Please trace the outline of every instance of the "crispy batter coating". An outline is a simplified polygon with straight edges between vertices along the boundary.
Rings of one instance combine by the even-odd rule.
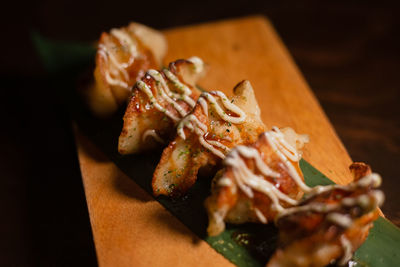
[[[221,233],[225,228],[225,221],[227,222],[239,224],[247,222],[257,222],[266,223],[274,219],[279,210],[274,206],[269,193],[273,189],[277,190],[291,198],[294,202],[301,198],[303,192],[292,176],[284,159],[276,152],[279,147],[273,144],[282,137],[301,157],[301,150],[306,142],[308,142],[308,136],[304,135],[298,135],[293,129],[289,128],[278,129],[274,128],[270,133],[276,135],[278,139],[272,139],[268,137],[268,132],[261,134],[256,142],[246,147],[238,147],[233,150],[224,161],[225,168],[219,171],[213,181],[212,194],[206,201],[205,204],[209,217],[209,221],[208,234],[212,236]],[[291,163],[302,182],[304,179],[300,169],[298,161],[300,157],[295,160],[292,160]],[[283,207],[288,207],[294,204],[280,199],[279,202]],[[268,168],[271,172],[268,176]]]
[[[152,149],[161,143],[166,145],[175,132],[175,125],[181,118],[192,110],[201,92],[195,85],[198,79],[203,76],[204,72],[203,62],[198,57],[194,57],[187,60],[178,60],[169,64],[169,68],[159,71],[149,70],[143,78],[133,87],[131,97],[123,118],[124,121],[123,128],[119,137],[118,149],[121,154],[130,154]]]
[[[161,159],[154,173],[152,184],[154,195],[165,195],[172,196],[184,194],[196,181],[198,172],[201,167],[218,164],[225,155],[229,152],[230,148],[240,144],[248,144],[254,142],[259,134],[266,129],[260,118],[260,111],[254,93],[253,89],[248,81],[241,81],[234,89],[234,96],[228,99],[220,92],[203,93],[202,97],[197,102],[192,112],[185,117],[178,126],[178,134],[173,141],[169,143],[168,147],[164,149]],[[235,123],[242,119],[239,123]]]
[[[94,72],[94,81],[84,92],[87,101],[90,108],[95,115],[102,117],[108,116],[115,112],[119,106],[125,103],[131,92],[131,88],[136,81],[143,77],[147,69],[154,68],[159,68],[167,49],[167,41],[161,33],[146,26],[136,23],[130,23],[128,26],[102,33],[98,45],[96,57],[96,64]]]
[[[280,267],[287,266],[300,267],[305,266],[322,267],[334,262],[340,265],[346,264],[351,258],[354,252],[365,241],[374,220],[379,216],[378,207],[383,203],[383,192],[373,189],[380,185],[380,177],[376,174],[371,174],[370,168],[362,163],[354,163],[350,168],[353,172],[356,181],[346,186],[329,186],[319,192],[312,193],[296,207],[285,211],[277,220],[277,225],[280,233],[279,248],[266,266],[271,267]]]

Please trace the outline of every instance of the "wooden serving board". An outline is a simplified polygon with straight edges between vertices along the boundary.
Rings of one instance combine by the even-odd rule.
[[[344,147],[284,45],[268,20],[263,17],[248,17],[168,30],[164,32],[168,40],[169,48],[165,63],[181,58],[187,58],[195,55],[201,57],[208,66],[208,74],[198,85],[209,90],[221,90],[228,94],[232,94],[232,88],[241,80],[248,79],[253,86],[261,108],[263,120],[267,126],[290,126],[300,133],[308,133],[311,141],[305,148],[304,158],[315,167],[334,181],[341,184],[350,182],[351,176],[348,170],[351,160]],[[195,235],[125,174],[75,128],[80,165],[99,265],[106,266],[233,266],[230,262]]]

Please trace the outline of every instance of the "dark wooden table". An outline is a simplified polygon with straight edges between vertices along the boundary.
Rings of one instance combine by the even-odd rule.
[[[62,40],[91,41],[97,39],[101,31],[116,26],[122,26],[133,20],[161,29],[219,19],[262,13],[270,18],[305,76],[353,159],[369,163],[384,179],[383,188],[387,197],[383,210],[388,218],[400,226],[400,195],[397,191],[400,159],[400,89],[397,72],[400,68],[400,28],[399,11],[394,4],[359,1],[338,1],[322,4],[318,1],[293,1],[292,5],[276,1],[264,2],[247,1],[197,2],[188,1],[179,5],[165,1],[160,3],[144,1],[115,1],[107,4],[94,1],[54,1],[45,0],[22,4],[18,2],[10,3],[1,19],[4,26],[1,47],[1,69],[0,112],[2,116],[0,170],[0,237],[0,266],[7,266],[86,266],[97,265],[84,196],[68,115],[59,102],[54,100],[54,88],[49,87],[44,73],[38,61],[30,41],[29,32],[34,29],[51,38]],[[44,155],[51,159],[43,161]]]

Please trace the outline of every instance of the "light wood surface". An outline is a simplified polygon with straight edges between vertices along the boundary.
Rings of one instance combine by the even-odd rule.
[[[327,118],[283,44],[269,22],[264,17],[249,17],[245,18],[185,27],[165,31],[169,45],[169,49],[165,63],[180,58],[185,58],[196,55],[204,59],[208,66],[208,75],[198,84],[209,90],[219,89],[230,95],[234,86],[243,79],[248,79],[252,84],[261,108],[263,119],[267,126],[290,126],[300,133],[308,133],[311,141],[306,147],[304,157],[311,164],[337,183],[348,183],[351,177],[348,170],[351,160]],[[75,129],[80,164],[99,266],[227,266],[232,264],[192,233],[157,202],[122,172],[82,135]]]

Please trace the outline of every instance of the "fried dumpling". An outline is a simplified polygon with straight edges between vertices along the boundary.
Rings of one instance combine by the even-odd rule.
[[[137,82],[133,88],[131,97],[123,118],[124,121],[123,128],[119,137],[118,150],[121,154],[130,154],[139,152],[153,148],[161,143],[166,145],[175,132],[175,127],[178,122],[193,109],[201,92],[195,85],[197,81],[204,73],[204,65],[202,60],[197,57],[193,57],[186,60],[178,60],[169,64],[169,67],[158,71],[152,69],[147,71],[142,80]]]
[[[238,224],[248,222],[255,222],[266,223],[274,220],[276,214],[287,207],[295,205],[302,196],[304,191],[312,190],[305,183],[299,164],[302,154],[301,150],[308,141],[308,135],[300,135],[290,128],[279,129],[273,126],[272,130],[261,134],[255,143],[247,146],[237,146],[228,154],[223,163],[225,167],[214,177],[212,188],[212,194],[205,203],[209,218],[208,234],[212,236],[221,233],[225,228],[225,221]]]
[[[167,49],[167,43],[165,37],[159,32],[141,24],[135,23],[131,23],[126,27],[112,29],[110,32],[103,32],[98,43],[96,58],[95,62],[94,79],[93,83],[85,91],[86,99],[90,108],[94,114],[102,117],[110,115],[117,110],[119,106],[126,102],[131,92],[131,88],[136,81],[140,80],[148,69],[153,68],[157,69],[161,66],[163,58]]]
[[[378,207],[383,203],[384,196],[380,190],[373,189],[380,185],[381,179],[379,175],[371,172],[367,165],[360,163],[354,163],[351,167],[356,181],[345,186],[337,185],[321,187],[308,195],[298,206],[287,209],[278,216],[276,224],[279,230],[279,247],[266,267],[301,267],[306,266],[321,267],[333,263],[344,265],[351,259],[354,252],[365,240],[374,221],[379,215]]]
[[[241,81],[234,89],[234,96],[229,99],[221,91],[203,92],[192,112],[182,119],[177,127],[177,134],[175,138],[164,150],[160,161],[154,173],[152,184],[154,195],[167,195],[171,196],[184,194],[196,181],[198,172],[201,167],[214,165],[220,162],[234,145],[247,144],[254,142],[259,134],[266,129],[260,117],[260,111],[252,88],[249,81]]]

